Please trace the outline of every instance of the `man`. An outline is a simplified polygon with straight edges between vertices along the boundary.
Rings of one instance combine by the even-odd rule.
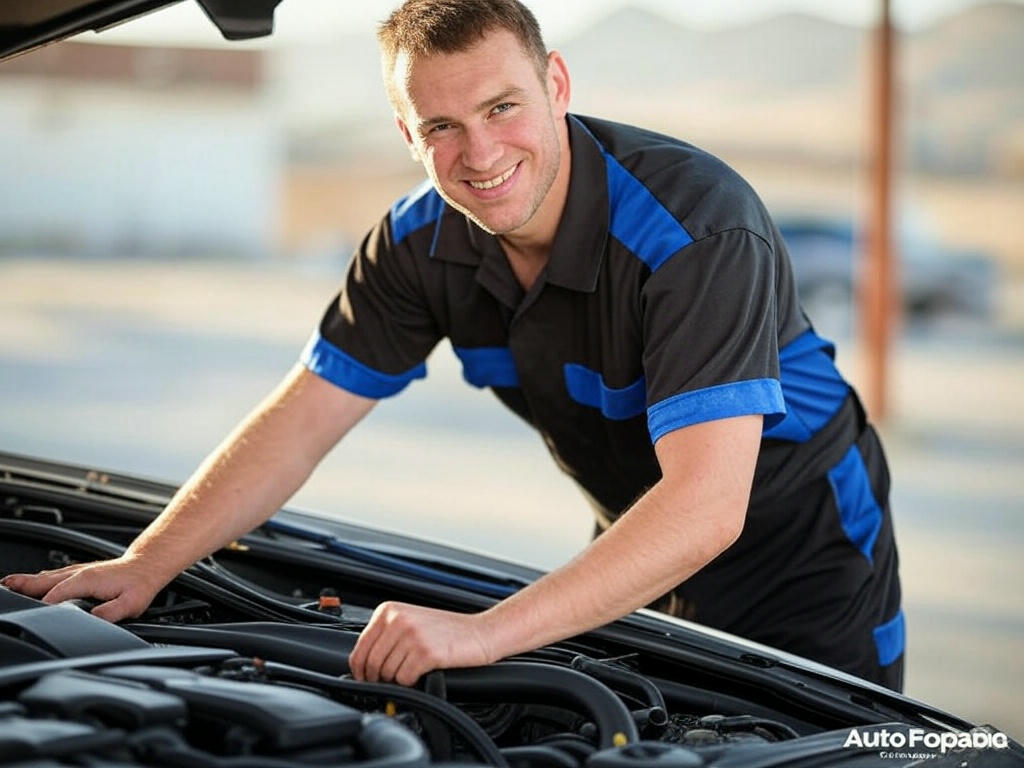
[[[903,625],[884,456],[855,396],[834,368],[830,346],[817,337],[799,308],[784,244],[754,193],[725,165],[689,145],[639,129],[569,114],[570,78],[561,55],[546,50],[532,14],[515,0],[409,0],[380,27],[384,74],[399,130],[431,181],[396,203],[358,249],[343,291],[328,309],[295,370],[193,475],[158,519],[118,559],[7,579],[7,585],[51,602],[88,595],[106,601],[93,612],[112,620],[139,613],[177,572],[262,522],[298,488],[321,458],[374,404],[424,374],[423,361],[442,336],[449,338],[471,383],[486,387],[541,432],[555,458],[593,500],[602,534],[574,560],[486,611],[468,616],[395,602],[379,606],[349,657],[354,677],[410,684],[432,668],[481,665],[585,631],[657,600],[674,613],[828,663],[892,687],[902,686]]]

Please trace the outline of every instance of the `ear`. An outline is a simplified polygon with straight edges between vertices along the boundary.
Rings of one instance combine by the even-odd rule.
[[[411,133],[406,123],[398,113],[395,113],[395,122],[398,129],[406,143],[413,160],[420,163],[421,158]]]
[[[548,55],[547,81],[546,82],[549,100],[551,104],[552,110],[556,117],[564,117],[568,112],[571,88],[569,72],[565,61],[559,52],[553,50]]]

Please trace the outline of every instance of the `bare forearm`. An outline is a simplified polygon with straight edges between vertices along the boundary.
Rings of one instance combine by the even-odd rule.
[[[666,435],[656,447],[664,475],[626,514],[569,564],[555,571],[479,616],[486,635],[494,640],[491,650],[497,659],[583,632],[618,618],[653,601],[697,572],[734,542],[742,530],[759,444],[761,417],[754,416],[700,424]]]
[[[733,541],[739,530],[723,527],[723,521],[735,520],[735,510],[702,510],[700,514],[687,514],[674,507],[677,499],[669,488],[659,485],[651,489],[627,514],[572,561],[481,615],[488,634],[495,639],[492,651],[498,659],[577,634],[612,621],[650,603],[695,573]]]
[[[339,413],[340,422],[334,430],[326,429],[315,421],[331,416],[302,405],[309,387],[330,386],[306,373],[294,373],[214,450],[179,490],[162,514],[128,547],[127,554],[142,561],[168,579],[201,558],[239,537],[269,518],[303,483],[329,448],[370,406],[350,417]]]
[[[34,574],[10,574],[3,585],[53,604],[81,596],[100,600],[92,613],[111,622],[142,614],[159,590],[180,571],[264,521],[303,483],[322,456],[372,407],[374,401],[342,390],[297,365],[253,413],[205,460],[163,511],[120,557],[91,563],[79,563]]]
[[[234,540],[266,519],[298,488],[312,470],[312,466],[296,466],[295,459],[276,455],[278,450],[263,436],[273,431],[272,417],[261,415],[243,425],[217,448],[182,486],[163,512],[128,548],[128,554],[147,561],[169,578],[201,558]]]
[[[463,614],[389,601],[379,604],[349,656],[349,667],[356,680],[392,680],[409,685],[431,669],[477,666],[572,636],[618,618],[656,598],[703,567],[739,536],[745,517],[760,441],[762,417],[754,415],[704,422],[661,435],[654,447],[664,478],[575,560],[480,614]]]

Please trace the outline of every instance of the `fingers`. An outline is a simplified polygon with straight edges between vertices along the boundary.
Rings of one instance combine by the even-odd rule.
[[[391,678],[397,683],[406,686],[411,686],[415,685],[421,676],[433,670],[436,666],[429,663],[424,663],[423,657],[418,657],[412,654],[407,654]]]
[[[138,615],[145,609],[152,597],[127,568],[116,560],[74,565],[52,571],[46,571],[35,574],[14,574],[2,580],[2,585],[27,595],[38,598],[49,605],[77,598],[92,598],[103,602],[91,611],[94,615],[112,622]]]
[[[370,620],[360,635],[349,657],[349,669],[355,679],[376,682],[380,679],[379,674],[380,667],[393,645],[392,641],[381,642],[383,636],[393,618],[396,603],[385,602],[379,605],[372,615]]]
[[[92,609],[91,614],[111,622],[116,622],[128,617],[136,617],[144,611],[148,603],[141,603],[128,594],[123,594],[116,598],[101,604]]]
[[[98,588],[95,571],[83,568],[70,573],[56,583],[40,598],[44,603],[55,604],[69,599],[82,598],[91,598],[107,600],[115,596],[109,589]]]
[[[4,578],[0,582],[3,586],[30,597],[41,598],[49,592],[59,583],[78,572],[84,565],[79,563],[54,570],[44,571],[34,574],[11,574]]]
[[[465,666],[474,666],[487,663],[487,657],[475,632],[469,631],[468,616],[419,606],[388,602],[378,606],[349,656],[349,668],[354,678],[371,682],[392,681],[405,685],[413,685],[424,674],[435,669]]]
[[[406,662],[409,656],[409,650],[400,644],[393,647],[387,655],[380,667],[376,678],[383,681],[391,681],[400,682],[397,678],[397,674],[399,670]]]

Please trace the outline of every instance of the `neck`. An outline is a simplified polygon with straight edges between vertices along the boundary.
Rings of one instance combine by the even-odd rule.
[[[560,126],[559,137],[562,158],[555,179],[544,200],[528,226],[516,231],[500,235],[498,239],[519,281],[527,290],[547,263],[568,197],[571,163],[567,124],[563,121]]]

